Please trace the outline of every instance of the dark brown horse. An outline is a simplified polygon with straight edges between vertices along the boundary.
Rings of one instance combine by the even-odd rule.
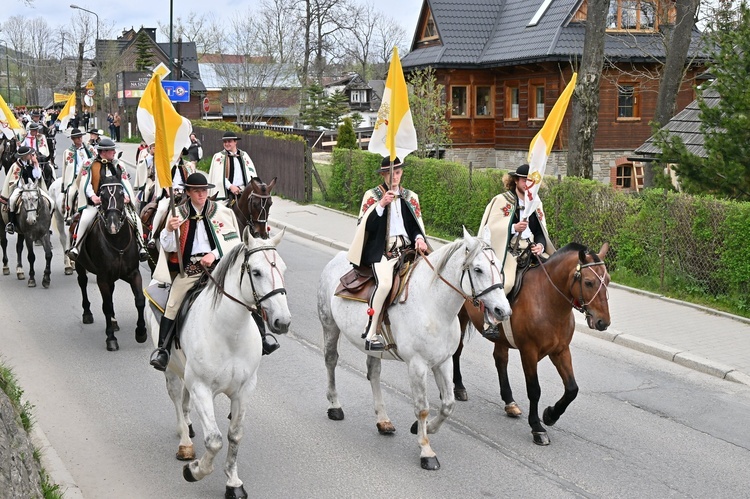
[[[528,270],[523,278],[523,284],[517,297],[511,303],[513,313],[510,319],[512,332],[505,330],[502,325],[493,341],[495,345],[493,353],[506,414],[511,417],[519,417],[522,413],[514,400],[507,373],[509,347],[519,350],[525,377],[527,393],[530,402],[528,419],[535,444],[548,445],[550,440],[538,414],[538,405],[541,393],[537,371],[537,363],[548,355],[564,383],[564,395],[552,406],[548,406],[543,413],[543,423],[549,426],[554,425],[577,395],[578,388],[574,375],[569,347],[575,328],[574,309],[584,313],[589,328],[604,331],[610,324],[607,288],[610,278],[603,260],[608,250],[606,242],[598,254],[579,244],[571,243],[554,253],[546,263]],[[468,400],[460,371],[460,357],[463,346],[463,340],[454,356],[454,391],[457,400]],[[459,316],[463,333],[469,321],[464,313]]]
[[[147,340],[144,312],[145,301],[139,267],[139,248],[137,240],[140,236],[133,223],[128,220],[125,211],[124,190],[118,178],[112,176],[102,179],[99,191],[101,202],[98,214],[80,244],[80,253],[75,263],[75,267],[82,296],[83,324],[94,323],[87,292],[87,271],[97,275],[97,282],[102,298],[102,309],[105,316],[106,347],[108,351],[115,351],[120,348],[114,333],[119,329],[115,316],[113,301],[113,296],[116,280],[124,280],[129,284],[133,293],[138,316],[134,337],[139,344]]]
[[[269,238],[267,221],[272,203],[272,192],[277,180],[276,176],[267,184],[263,182],[260,178],[254,177],[248,184],[237,201],[231,207],[238,221],[240,232],[242,232],[246,226],[250,226],[253,237],[258,238],[265,239]]]

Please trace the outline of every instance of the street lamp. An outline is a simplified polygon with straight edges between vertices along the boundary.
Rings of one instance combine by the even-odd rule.
[[[75,9],[81,10],[87,12],[96,16],[96,40],[100,39],[99,38],[99,15],[94,12],[90,10],[81,7],[71,3],[70,8]],[[95,44],[96,46],[96,41]]]

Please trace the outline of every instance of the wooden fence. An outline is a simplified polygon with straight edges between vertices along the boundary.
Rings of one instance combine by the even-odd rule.
[[[251,135],[244,133],[239,133],[238,148],[247,152],[254,164],[259,177],[265,182],[269,182],[274,177],[278,177],[274,193],[298,202],[308,203],[312,201],[312,163],[309,154],[305,154],[307,149],[306,143],[266,137],[259,135]],[[219,130],[195,127],[194,131],[201,142],[205,155],[212,155],[222,149],[222,137],[224,132]]]

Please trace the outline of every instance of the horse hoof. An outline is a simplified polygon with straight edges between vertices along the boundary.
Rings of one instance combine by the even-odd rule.
[[[118,351],[119,349],[119,345],[116,339],[107,339],[106,342],[106,347],[108,351]]]
[[[550,440],[546,431],[540,432],[536,432],[532,431],[533,440],[535,444],[542,446],[546,446],[550,444]]]
[[[75,270],[71,267],[66,267],[64,271],[64,275],[72,275],[74,271]]]
[[[111,326],[114,332],[119,332],[120,330],[119,325],[117,321],[113,319],[112,321],[111,319]]]
[[[147,339],[147,332],[145,328],[139,329],[137,327],[135,334],[135,338],[138,344],[139,343],[144,343]]]
[[[383,422],[379,422],[376,424],[379,434],[384,435],[391,435],[396,431],[394,426],[391,421],[385,421]]]
[[[50,279],[48,278],[43,278],[42,284],[45,289],[49,288],[50,284]]]
[[[548,426],[552,426],[556,423],[557,419],[554,419],[552,413],[552,407],[547,407],[543,412],[543,420],[544,424]]]
[[[93,314],[89,313],[88,314],[84,313],[82,317],[82,320],[83,324],[92,324],[94,321]]]
[[[344,413],[342,408],[329,408],[328,411],[328,415],[329,419],[337,421],[343,420],[344,418]]]
[[[517,403],[513,402],[509,404],[506,404],[505,408],[505,412],[508,417],[517,418],[521,416],[522,412]]]
[[[186,481],[191,482],[196,482],[197,480],[193,475],[190,469],[190,463],[184,465],[183,470],[183,476]]]
[[[195,457],[194,445],[179,445],[178,450],[176,454],[176,459],[183,461],[192,461]]]
[[[17,272],[17,279],[19,280],[23,280],[25,279],[25,275],[24,272]]]
[[[438,460],[437,457],[421,457],[420,460],[421,468],[427,470],[437,470],[441,467]]]
[[[454,389],[454,396],[456,401],[468,401],[468,395],[466,389]]]
[[[190,438],[194,438],[195,436],[195,434],[192,423],[189,425],[188,426],[189,434]]]
[[[3,275],[9,275],[10,273],[10,271],[8,267],[4,267],[3,270]]]
[[[411,433],[415,435],[418,433],[418,421],[415,421],[411,427],[410,430]]]
[[[32,288],[36,287],[36,283],[35,279],[31,278],[33,279],[29,279],[27,286],[28,287]]]
[[[248,496],[242,484],[240,487],[234,487],[226,486],[225,499],[246,499]]]

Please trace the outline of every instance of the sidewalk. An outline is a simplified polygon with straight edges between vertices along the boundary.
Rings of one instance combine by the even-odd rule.
[[[710,309],[612,283],[609,288],[612,325],[607,331],[601,332],[589,329],[582,314],[575,313],[577,331],[584,333],[675,362],[681,365],[728,380],[750,385],[750,320]],[[347,250],[357,224],[356,217],[317,205],[301,205],[275,196],[269,223],[278,229],[285,228],[288,232],[340,250]],[[431,245],[436,248],[445,242],[430,238]]]

